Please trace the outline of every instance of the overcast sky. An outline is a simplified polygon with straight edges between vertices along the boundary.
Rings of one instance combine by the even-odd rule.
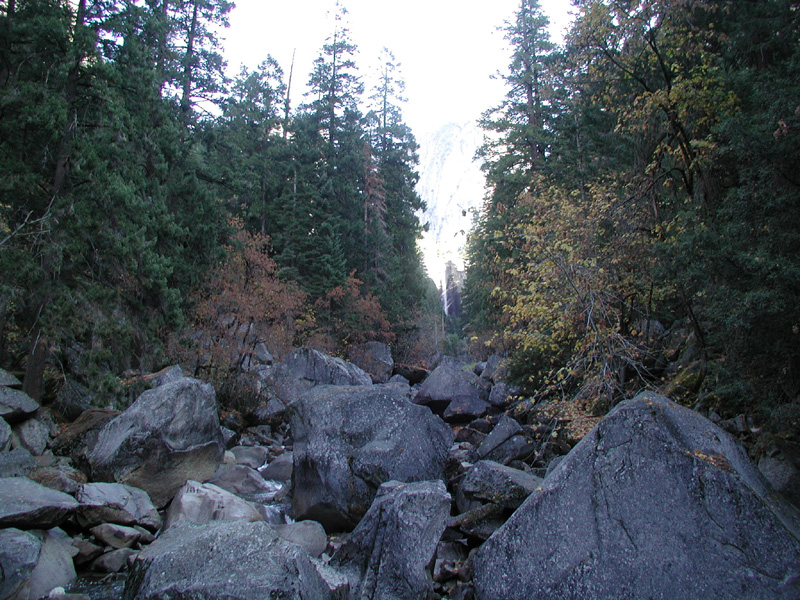
[[[467,3],[460,0],[344,0],[352,41],[358,45],[357,66],[367,82],[370,71],[375,68],[380,50],[386,45],[401,64],[401,72],[406,83],[404,116],[417,138],[449,122],[462,122],[477,119],[483,111],[499,103],[504,93],[502,82],[490,79],[492,75],[507,66],[509,52],[499,28],[512,17],[519,0],[492,0]],[[230,18],[231,27],[225,31],[225,54],[232,74],[238,71],[240,63],[253,69],[270,53],[278,62],[288,78],[293,51],[296,51],[292,92],[293,106],[299,105],[315,57],[332,31],[335,0],[238,0]],[[542,0],[541,4],[551,20],[551,30],[556,37],[567,26],[570,3],[565,0]]]

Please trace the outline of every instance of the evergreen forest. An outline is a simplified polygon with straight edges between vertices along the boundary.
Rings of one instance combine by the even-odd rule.
[[[800,5],[790,0],[576,0],[576,21],[560,48],[550,41],[547,18],[536,0],[523,0],[505,32],[513,53],[503,75],[507,93],[502,103],[482,116],[487,139],[480,151],[489,188],[488,197],[470,240],[465,300],[468,332],[474,345],[508,354],[509,375],[525,394],[539,401],[572,402],[575,409],[600,414],[643,388],[662,388],[674,399],[726,418],[746,414],[751,431],[767,430],[787,439],[800,432],[800,170]],[[684,356],[670,371],[670,352]]]
[[[218,32],[224,29],[234,4],[228,0],[2,0],[0,12],[0,364],[24,375],[25,391],[39,400],[66,378],[77,379],[102,397],[118,395],[127,373],[151,371],[177,361],[222,382],[244,356],[236,349],[268,339],[273,354],[304,344],[342,355],[353,344],[374,340],[390,342],[398,359],[414,363],[431,350],[430,324],[440,318],[438,292],[423,270],[417,244],[423,203],[417,193],[417,142],[402,117],[403,83],[397,62],[388,50],[378,58],[379,79],[367,90],[356,63],[356,50],[341,11],[309,74],[286,72],[269,56],[256,68],[227,79]],[[479,151],[487,181],[487,198],[469,239],[461,331],[476,359],[494,352],[506,356],[507,377],[522,398],[578,403],[580,409],[598,415],[644,388],[668,389],[672,398],[713,410],[724,419],[741,413],[780,436],[795,437],[800,427],[800,8],[795,0],[574,0],[575,22],[562,45],[550,41],[547,18],[536,0],[523,0],[504,30],[512,53],[502,73],[507,97],[480,119],[487,139]],[[682,337],[684,358],[677,372],[667,370],[670,334]],[[291,86],[306,75],[310,92],[297,107],[289,102]]]
[[[424,205],[415,191],[417,143],[402,117],[403,83],[396,61],[387,49],[372,66],[381,73],[372,89],[366,90],[355,61],[356,51],[340,9],[307,79],[310,90],[301,106],[291,106],[289,88],[302,74],[284,71],[270,56],[257,67],[227,79],[219,37],[235,4],[227,0],[8,0],[0,5],[0,364],[24,375],[25,390],[36,399],[53,393],[48,387],[71,377],[107,398],[119,393],[125,373],[153,370],[177,361],[221,382],[243,357],[237,350],[265,341],[278,357],[293,346],[310,345],[337,353],[366,340],[391,341],[400,355],[413,359],[427,314],[437,312],[437,292],[424,273],[416,245],[421,229],[417,213]]]

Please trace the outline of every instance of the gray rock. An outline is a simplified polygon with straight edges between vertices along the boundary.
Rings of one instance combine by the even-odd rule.
[[[351,530],[366,512],[379,486],[388,480],[409,481],[441,479],[453,435],[449,427],[425,407],[412,404],[391,387],[378,386],[348,387],[321,386],[313,389],[294,405],[291,425],[294,436],[293,506],[296,518],[318,520],[329,531]]]
[[[134,528],[117,524],[105,523],[91,528],[90,531],[99,541],[108,546],[118,549],[131,547],[142,538],[141,532]]]
[[[306,552],[299,546],[285,541],[264,522],[233,521],[212,523],[202,526],[179,526],[167,531],[137,557],[124,594],[125,600],[170,600],[180,598],[202,598],[206,600],[250,600],[273,598],[320,600],[338,600],[317,570]]]
[[[235,456],[238,464],[244,465],[256,470],[263,465],[264,465],[267,460],[268,453],[267,449],[261,446],[238,446],[231,449],[232,452]]]
[[[503,415],[498,423],[481,444],[478,448],[479,458],[486,459],[505,464],[517,459],[527,457],[534,449],[533,442],[523,435],[522,427],[511,417]]]
[[[183,369],[178,365],[174,365],[165,368],[153,374],[151,381],[151,387],[154,388],[159,387],[172,382],[178,381],[185,377]]]
[[[487,359],[486,364],[480,375],[483,380],[494,381],[503,360],[501,356],[494,354]]]
[[[470,395],[466,396],[455,396],[444,411],[442,416],[445,421],[450,422],[468,422],[487,414],[492,405],[475,395]]]
[[[517,509],[531,493],[535,491],[542,483],[543,479],[522,471],[488,460],[483,460],[476,463],[466,474],[461,484],[461,491],[469,498],[485,502],[491,502],[512,510]]]
[[[270,503],[283,487],[267,480],[257,471],[244,465],[222,465],[208,482],[244,499],[261,503]]]
[[[103,554],[94,560],[91,564],[91,570],[104,573],[115,573],[120,572],[129,567],[131,563],[140,552],[129,548],[122,548],[110,551]]]
[[[0,477],[26,477],[38,464],[29,451],[23,448],[18,448],[4,452],[0,452]]]
[[[193,481],[187,481],[176,494],[167,512],[163,532],[179,524],[187,522],[197,525],[205,524],[211,521],[231,521],[235,520],[260,521],[264,518],[253,504],[213,484],[203,484]]]
[[[78,493],[83,485],[87,483],[87,479],[84,473],[66,464],[58,463],[54,465],[34,468],[28,475],[30,479],[45,486],[74,496]]]
[[[282,482],[291,481],[293,470],[293,452],[287,452],[277,457],[266,466],[260,469],[259,472],[264,479],[269,480]]]
[[[397,600],[415,600],[431,597],[432,582],[428,567],[432,562],[438,543],[445,528],[450,509],[450,497],[442,481],[431,481],[408,483],[389,481],[380,487],[372,505],[362,520],[331,560],[331,565],[340,568],[350,582],[350,600],[365,598],[383,598]]]
[[[13,528],[0,529],[0,571],[2,575],[0,579],[0,599],[30,599],[30,587],[31,575],[37,564],[41,549],[41,541],[32,533]]]
[[[443,361],[422,384],[415,398],[414,402],[431,408],[435,412],[442,414],[454,398],[484,400],[477,385],[478,377],[470,371],[466,371],[451,361]]]
[[[4,369],[0,368],[0,386],[4,387],[17,388],[21,387],[22,385],[21,381],[15,376]]]
[[[39,404],[29,396],[22,391],[5,387],[0,387],[0,415],[8,424],[14,424],[31,417],[39,408]]]
[[[54,425],[52,421],[40,411],[36,416],[16,424],[13,428],[14,433],[19,443],[19,447],[23,447],[36,456],[43,455],[49,444],[54,430]]]
[[[407,378],[400,374],[395,374],[390,378],[388,383],[393,384],[397,384],[410,385],[410,381]]]
[[[333,357],[313,349],[305,348],[289,353],[280,368],[282,375],[298,379],[303,379],[315,384],[343,386],[370,385],[372,381],[369,375],[357,366],[338,358]]]
[[[78,550],[77,554],[73,557],[74,564],[80,566],[92,561],[102,554],[104,548],[82,537],[77,537],[73,539],[73,546]]]
[[[800,448],[796,447],[785,442],[780,450],[772,455],[762,457],[758,464],[758,468],[774,488],[797,507],[800,508]]]
[[[48,531],[23,531],[11,528],[0,530],[0,567],[2,567],[0,581],[0,598],[19,600],[38,600],[55,588],[69,585],[76,577],[68,537],[59,528]]]
[[[733,439],[705,418],[658,395],[646,393],[616,406],[563,460],[542,485],[479,550],[474,561],[475,590],[478,600],[503,600],[537,598],[579,599],[690,598],[745,599],[800,598],[800,515],[774,492]]]
[[[157,507],[165,506],[181,486],[190,479],[203,481],[213,476],[223,457],[224,443],[220,429],[214,391],[211,385],[190,378],[183,378],[160,386],[144,393],[125,411],[104,425],[88,457],[94,478],[103,481],[115,481],[144,489]]]
[[[370,376],[373,383],[387,383],[392,375],[394,364],[390,347],[387,344],[375,341],[371,341],[351,348],[348,357],[350,361],[365,371]]]
[[[488,401],[491,405],[499,408],[503,408],[508,405],[508,400],[511,393],[511,388],[504,383],[497,383],[492,386]]]
[[[13,527],[47,529],[56,526],[76,511],[78,507],[78,503],[72,496],[41,485],[24,477],[12,477],[8,478],[0,478],[0,527]]]
[[[478,451],[481,458],[485,458],[493,451],[513,436],[522,433],[522,428],[517,421],[507,415],[503,415],[498,423],[488,435],[480,446]]]
[[[0,452],[6,452],[10,447],[12,432],[11,428],[5,420],[0,416]]]
[[[158,512],[146,492],[140,489],[122,484],[98,482],[84,485],[75,498],[81,503],[78,513],[78,519],[82,526],[90,527],[104,523],[116,523],[126,525],[138,525],[153,531],[158,530],[161,526],[162,522]]]
[[[315,521],[306,520],[287,524],[272,524],[271,526],[281,538],[292,543],[298,544],[306,550],[310,556],[317,558],[321,556],[327,547],[328,541],[326,533],[321,524]]]

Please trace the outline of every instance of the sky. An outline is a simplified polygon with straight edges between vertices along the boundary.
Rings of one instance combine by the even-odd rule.
[[[352,41],[359,47],[356,63],[367,85],[382,48],[387,47],[401,64],[401,75],[406,82],[404,116],[418,140],[449,122],[460,123],[477,119],[483,111],[500,103],[504,93],[502,82],[491,77],[508,65],[509,52],[499,27],[512,18],[519,0],[478,0],[467,4],[462,0],[341,0],[348,12],[347,19]],[[283,68],[287,79],[295,52],[291,103],[296,106],[304,101],[302,96],[314,59],[333,30],[333,13],[336,0],[237,0],[230,17],[230,28],[224,31],[224,54],[229,64],[230,74],[236,74],[241,64],[253,69],[270,54]],[[566,0],[541,0],[540,4],[551,20],[551,34],[558,42],[560,33],[568,24],[570,3]]]

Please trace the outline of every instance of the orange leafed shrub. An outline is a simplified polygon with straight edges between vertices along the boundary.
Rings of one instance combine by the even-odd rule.
[[[235,220],[231,223],[235,231],[230,245],[225,248],[226,255],[220,265],[211,273],[196,296],[196,304],[193,316],[195,328],[188,342],[185,335],[182,341],[183,354],[194,353],[196,366],[207,370],[212,377],[224,378],[226,373],[237,371],[248,359],[259,342],[265,343],[271,352],[282,355],[292,347],[295,337],[309,326],[305,293],[295,283],[280,281],[277,276],[278,265],[269,256],[269,237],[244,231],[240,221]]]
[[[315,313],[318,330],[313,344],[330,351],[340,353],[351,346],[370,341],[392,342],[394,336],[391,331],[391,326],[378,301],[372,294],[362,292],[361,287],[363,283],[352,272],[343,284],[332,289],[315,303]]]

